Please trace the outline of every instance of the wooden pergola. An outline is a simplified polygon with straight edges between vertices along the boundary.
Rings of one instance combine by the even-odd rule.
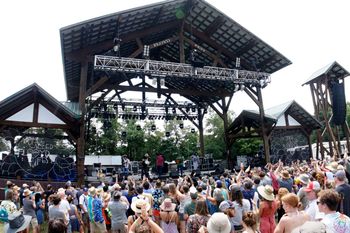
[[[142,92],[142,102],[147,101],[146,93],[157,93],[158,97],[165,96],[167,104],[179,105],[174,94],[178,94],[189,100],[197,110],[197,121],[192,119],[192,123],[198,128],[200,137],[201,154],[204,155],[203,130],[203,119],[206,107],[211,107],[223,120],[225,129],[228,129],[227,113],[234,94],[241,89],[259,106],[261,121],[264,117],[263,102],[261,91],[270,81],[269,75],[292,63],[287,58],[233,20],[203,0],[170,0],[103,16],[65,27],[60,30],[65,79],[68,101],[79,103],[82,116],[80,123],[80,136],[77,141],[79,180],[82,180],[85,149],[85,122],[94,108],[102,104],[107,105],[123,104],[121,94],[128,91]],[[120,60],[128,58],[131,62],[142,62],[146,60],[163,62],[162,64],[169,62],[174,66],[184,67],[187,63],[193,66],[194,74],[181,77],[167,73],[162,76],[138,71],[131,71],[119,65]],[[222,79],[199,77],[196,73],[196,68],[210,67],[236,70],[237,76],[228,76]],[[96,70],[96,56],[109,57],[115,66],[109,70],[105,69]],[[227,157],[230,166],[232,163],[227,134],[225,134]],[[241,79],[244,72],[254,75],[255,79]],[[156,79],[156,87],[148,82],[149,79]],[[264,135],[264,145],[268,151],[267,137]],[[183,108],[179,108],[183,115],[187,115]],[[91,95],[99,96],[91,101]],[[133,82],[136,78],[140,80],[137,84]],[[266,154],[267,161],[270,156]]]

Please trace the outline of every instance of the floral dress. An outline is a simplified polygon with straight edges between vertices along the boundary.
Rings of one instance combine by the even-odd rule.
[[[189,233],[197,233],[201,226],[206,226],[208,221],[210,217],[211,216],[207,216],[195,214],[190,216],[189,217],[189,218],[186,225],[186,232]]]

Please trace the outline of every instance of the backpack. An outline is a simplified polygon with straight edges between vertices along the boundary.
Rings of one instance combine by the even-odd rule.
[[[8,214],[7,210],[3,207],[0,207],[0,222],[6,222],[4,223],[8,222]]]

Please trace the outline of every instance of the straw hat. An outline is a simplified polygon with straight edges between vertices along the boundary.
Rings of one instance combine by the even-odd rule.
[[[259,186],[257,189],[258,192],[265,200],[272,201],[275,199],[273,192],[273,187],[269,185],[264,185],[266,186]]]
[[[290,172],[289,174],[288,170],[283,170],[281,173],[283,179],[289,179],[290,177]]]
[[[334,161],[332,162],[328,165],[327,164],[326,168],[333,172],[336,171],[337,171],[338,163]]]
[[[309,176],[306,174],[301,174],[298,178],[298,180],[302,183],[307,185],[310,181]]]
[[[230,222],[228,218],[224,213],[220,212],[215,212],[209,219],[207,225],[208,232],[213,233],[229,233],[231,230],[231,226]]]
[[[103,193],[103,189],[102,188],[98,188],[96,191],[97,195],[101,195]]]
[[[26,188],[23,192],[23,196],[25,197],[29,196],[32,192],[31,190],[27,189]]]
[[[174,211],[176,207],[176,204],[172,203],[171,199],[170,198],[166,198],[160,206],[160,209],[163,211]]]
[[[146,211],[149,211],[150,207],[150,205],[146,200],[140,199],[136,199],[136,200],[132,202],[131,207],[132,210],[136,213],[141,213],[141,209],[145,204],[146,208]]]

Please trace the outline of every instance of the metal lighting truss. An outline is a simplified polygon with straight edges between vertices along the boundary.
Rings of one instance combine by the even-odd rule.
[[[270,82],[270,73],[233,69],[205,66],[202,68],[192,66],[188,64],[159,61],[141,59],[118,57],[100,55],[96,55],[94,61],[94,69],[99,70],[121,72],[145,74],[154,77],[189,77],[193,78],[215,80],[228,81],[232,80],[235,84],[245,84],[260,85]]]

